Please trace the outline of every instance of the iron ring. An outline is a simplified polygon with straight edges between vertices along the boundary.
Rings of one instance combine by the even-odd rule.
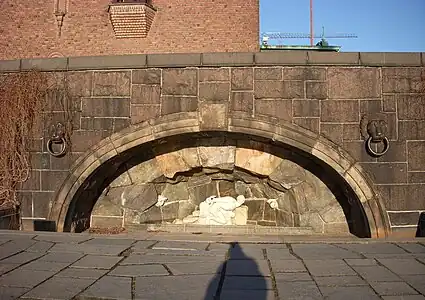
[[[49,154],[55,157],[59,157],[65,154],[65,153],[67,149],[67,145],[66,141],[64,137],[59,138],[61,139],[54,139],[56,140],[49,139],[47,143],[47,150]],[[61,144],[62,146],[60,151],[56,153],[56,152],[53,151],[52,146],[54,144]]]
[[[383,155],[388,151],[389,147],[389,141],[387,137],[383,137],[382,140],[378,141],[380,142],[382,141],[384,145],[384,149],[380,152],[376,152],[372,149],[371,145],[373,141],[371,135],[366,142],[368,152],[374,156],[377,157],[379,157]]]

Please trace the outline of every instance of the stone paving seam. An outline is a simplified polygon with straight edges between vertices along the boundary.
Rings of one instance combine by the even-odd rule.
[[[341,244],[333,243],[331,243],[329,244],[337,248],[347,251],[357,254],[363,259],[367,259],[369,258],[365,256],[364,253],[359,252],[349,249],[342,247]],[[358,244],[356,243],[346,243],[349,244]],[[368,243],[363,243],[366,244]]]
[[[407,250],[399,245],[398,244],[398,243],[393,242],[389,243],[401,249],[406,253],[410,254],[414,254],[413,253]]]
[[[288,250],[289,248],[289,253],[293,255],[295,257],[301,261],[304,266],[304,267],[307,271],[307,272],[311,278],[312,278],[315,285],[319,292],[323,299],[324,297],[324,296],[320,288],[319,287],[318,283],[314,280],[314,276],[311,273],[309,269],[303,259],[295,253],[292,247],[292,244],[288,243],[286,243]]]
[[[276,279],[273,270],[270,259],[268,258],[267,253],[267,249],[263,249],[263,254],[266,261],[267,261],[270,273],[270,277],[272,282],[272,289],[274,294],[275,300],[280,300],[279,293],[277,287]]]
[[[369,281],[353,268],[353,266],[349,265],[344,259],[344,261],[349,267],[350,268],[361,278],[366,282],[368,287],[380,298],[382,298],[382,297],[373,287]],[[383,267],[390,272],[395,275],[399,278],[401,278],[396,274],[394,273],[384,266],[376,259],[375,259],[377,267],[378,266],[379,266]],[[404,281],[403,279],[402,281]]]
[[[417,257],[414,258],[414,259],[421,264],[425,265],[425,260],[421,260]]]
[[[174,276],[174,275],[170,268],[165,264],[161,264],[166,270],[169,274],[170,276]]]
[[[17,265],[17,267],[10,270],[0,275],[0,277],[1,277],[21,267],[30,263],[39,259],[43,257],[48,253],[46,252],[45,254],[31,260],[30,260],[23,264]],[[2,260],[6,259],[15,255],[25,252],[25,250],[23,250],[21,251],[16,253],[10,256],[3,259]]]
[[[134,300],[136,296],[136,279],[135,277],[131,277],[131,299]]]

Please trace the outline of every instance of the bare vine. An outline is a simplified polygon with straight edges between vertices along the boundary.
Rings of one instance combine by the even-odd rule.
[[[46,77],[43,73],[36,71],[29,71],[12,74],[2,75],[0,78],[0,184],[0,208],[6,207],[11,208],[16,207],[19,203],[16,192],[18,186],[24,182],[29,178],[31,167],[29,159],[30,140],[33,135],[34,125],[40,122],[40,116],[44,106],[45,93],[47,85]]]

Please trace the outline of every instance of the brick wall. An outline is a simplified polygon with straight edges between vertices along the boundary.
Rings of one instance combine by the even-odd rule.
[[[173,0],[154,0],[153,4],[157,11],[151,28],[146,38],[135,38],[117,39],[114,34],[108,11],[109,0],[76,1],[72,0],[48,0],[23,1],[3,0],[0,4],[0,9],[2,16],[0,20],[0,59],[26,58],[32,57],[75,56],[107,55],[144,53],[215,52],[246,52],[258,50],[259,22],[259,5],[258,0],[201,0],[195,1]],[[60,38],[58,34],[58,24],[53,10],[57,1],[66,8]]]
[[[296,52],[295,53],[215,54],[140,56],[119,60],[126,65],[118,70],[117,57],[106,58],[95,68],[91,59],[71,58],[64,60],[28,61],[11,61],[0,64],[0,70],[18,70],[23,67],[36,66],[44,70],[73,68],[67,74],[76,103],[75,130],[72,137],[72,153],[63,158],[53,158],[46,153],[43,134],[34,140],[32,178],[23,186],[24,193],[23,216],[30,218],[43,218],[47,216],[51,200],[63,181],[73,161],[91,146],[127,126],[160,116],[181,112],[198,111],[208,117],[209,103],[232,114],[244,113],[258,119],[265,119],[277,122],[291,122],[330,139],[350,153],[367,171],[375,184],[376,190],[383,198],[394,231],[404,228],[415,228],[421,211],[425,211],[425,131],[424,62],[420,53],[402,54],[333,53],[324,54]],[[371,157],[365,150],[365,140],[362,136],[361,122],[363,117],[384,120],[388,124],[386,135],[390,141],[390,150],[380,158]],[[186,66],[169,68],[167,64]],[[131,65],[141,65],[132,69]]]

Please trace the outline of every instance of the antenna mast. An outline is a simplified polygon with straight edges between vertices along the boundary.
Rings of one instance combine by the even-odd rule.
[[[313,0],[310,0],[310,46],[313,46],[314,45],[313,36],[314,36],[313,29]]]

